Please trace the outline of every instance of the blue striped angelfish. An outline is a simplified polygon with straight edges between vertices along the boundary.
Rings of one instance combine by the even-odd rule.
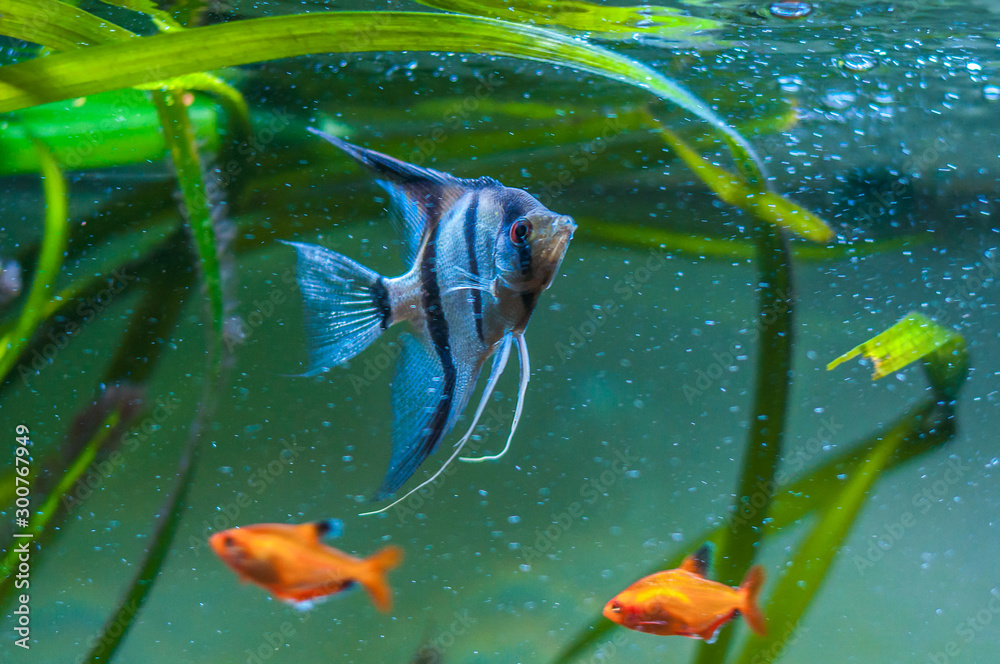
[[[484,363],[493,358],[491,373],[470,426],[443,467],[414,491],[433,481],[459,454],[469,439],[508,360],[512,348],[516,346],[520,367],[520,386],[510,435],[501,453],[468,461],[500,458],[509,447],[521,413],[530,371],[524,332],[541,292],[552,283],[577,225],[570,217],[552,212],[524,190],[505,187],[492,178],[462,179],[432,169],[415,166],[310,128],[373,172],[396,209],[408,271],[394,278],[385,277],[344,256],[314,244],[292,243],[298,253],[298,280],[303,297],[311,376],[357,356],[392,324],[407,321],[414,332],[400,335],[401,352],[392,382],[392,453],[388,471],[372,500],[383,500],[397,491],[450,432],[469,401]]]

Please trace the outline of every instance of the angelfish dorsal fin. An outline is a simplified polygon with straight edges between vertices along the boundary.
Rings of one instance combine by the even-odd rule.
[[[706,577],[711,557],[712,549],[711,544],[706,542],[696,551],[685,558],[680,567],[680,569],[687,571],[702,577]]]
[[[375,151],[353,145],[339,138],[313,128],[307,129],[339,148],[375,174],[377,183],[387,191],[397,218],[395,223],[404,245],[404,259],[407,265],[411,265],[421,244],[426,228],[443,215],[445,211],[467,191],[488,186],[501,186],[494,180],[486,177],[470,180],[457,178],[449,174],[432,169],[414,165]]]

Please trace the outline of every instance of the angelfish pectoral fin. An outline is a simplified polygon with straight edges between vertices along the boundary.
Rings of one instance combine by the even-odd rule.
[[[303,298],[310,369],[305,375],[315,375],[352,358],[377,339],[391,322],[391,309],[385,280],[377,273],[346,257],[317,245],[291,242],[285,242],[296,249],[298,256],[298,282]]]
[[[473,463],[501,459],[509,449],[517,428],[522,411],[525,396],[530,376],[530,363],[526,343],[523,334],[513,335],[513,340],[518,349],[520,376],[518,396],[510,433],[504,447],[500,453],[481,457],[461,457],[460,460],[466,462]]]

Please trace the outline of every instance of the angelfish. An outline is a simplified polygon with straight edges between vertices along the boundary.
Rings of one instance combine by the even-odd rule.
[[[760,566],[751,566],[738,589],[706,578],[711,555],[711,545],[705,544],[696,552],[686,557],[679,568],[654,573],[637,581],[606,603],[603,616],[618,624],[636,631],[665,636],[676,635],[702,639],[709,643],[714,642],[721,627],[735,616],[742,614],[749,627],[759,635],[766,635],[766,621],[757,601],[764,581],[764,573]]]
[[[502,453],[465,461],[497,459],[508,450],[521,414],[530,372],[524,332],[540,295],[553,281],[577,225],[570,217],[552,212],[524,190],[505,187],[492,178],[462,179],[431,169],[413,165],[309,128],[372,171],[395,207],[408,272],[389,279],[342,255],[315,245],[291,242],[298,252],[298,279],[304,301],[311,376],[355,357],[392,325],[406,320],[414,330],[399,337],[401,351],[392,382],[392,453],[387,473],[372,500],[382,500],[399,490],[453,428],[467,404],[484,364],[493,357],[491,373],[470,426],[443,467],[414,491],[434,480],[459,454],[473,432],[514,346],[518,352],[520,371],[519,391],[510,434]]]

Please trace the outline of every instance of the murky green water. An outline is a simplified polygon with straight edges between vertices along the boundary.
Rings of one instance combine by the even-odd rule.
[[[119,662],[410,662],[430,642],[447,662],[550,662],[616,593],[726,515],[741,468],[754,399],[757,269],[747,258],[625,246],[586,233],[599,223],[746,241],[750,216],[721,202],[647,129],[624,126],[616,118],[651,101],[644,92],[559,67],[501,58],[393,53],[311,56],[247,66],[227,73],[250,103],[256,144],[219,166],[240,181],[225,197],[235,226],[235,313],[248,335],[236,350],[205,440],[183,521],[157,583],[117,656]],[[826,362],[917,310],[962,333],[969,345],[973,368],[957,404],[957,436],[945,446],[882,476],[805,618],[790,638],[780,662],[994,662],[1000,641],[998,386],[997,250],[1000,234],[1000,9],[984,2],[819,3],[800,20],[778,20],[767,3],[674,3],[728,26],[690,43],[648,37],[604,44],[680,81],[738,128],[794,107],[795,122],[752,139],[781,192],[828,220],[841,239],[877,250],[794,262],[797,324],[784,459],[805,468],[817,467],[928,397],[927,380],[915,366],[872,383],[869,366],[853,362],[827,373]],[[381,191],[343,156],[305,132],[307,125],[347,127],[354,142],[465,177],[487,175],[548,198],[548,207],[575,217],[582,228],[527,331],[533,369],[524,416],[510,454],[493,464],[463,464],[429,491],[381,517],[358,517],[383,475],[390,449],[389,389],[396,328],[358,358],[319,377],[303,378],[305,350],[293,252],[280,238],[320,243],[390,275],[403,272]],[[200,288],[187,284],[177,327],[147,342],[161,355],[145,383],[147,434],[121,446],[121,465],[89,475],[94,485],[42,545],[31,570],[32,646],[28,654],[14,647],[12,601],[0,622],[3,661],[69,662],[83,655],[135,573],[202,397],[206,330]],[[362,592],[349,593],[303,614],[242,583],[205,547],[205,537],[218,529],[261,522],[299,522],[329,517],[345,520],[341,548],[366,555],[390,541],[405,548],[406,560],[390,577],[397,601],[390,616],[377,613]],[[106,366],[134,322],[144,283],[129,283],[38,371],[10,374],[0,396],[3,449],[10,451],[17,422],[30,427],[38,460],[58,451],[77,414],[95,399]],[[160,161],[119,168],[70,171],[72,219],[96,229],[67,265],[63,279],[100,272],[104,260],[167,236],[177,221],[168,165]],[[27,258],[40,236],[44,201],[35,175],[0,178],[0,258]],[[607,661],[638,662],[688,661],[694,642],[622,631]],[[320,3],[215,3],[206,20],[361,7]],[[759,554],[770,578],[765,597],[811,522],[805,519],[767,542]],[[493,403],[502,414],[474,444],[483,451],[502,447],[514,405],[517,377],[509,370]],[[703,127],[658,104],[660,114],[694,140]],[[728,155],[705,142],[701,152],[728,167]],[[427,477],[445,457],[439,450],[416,475]]]

